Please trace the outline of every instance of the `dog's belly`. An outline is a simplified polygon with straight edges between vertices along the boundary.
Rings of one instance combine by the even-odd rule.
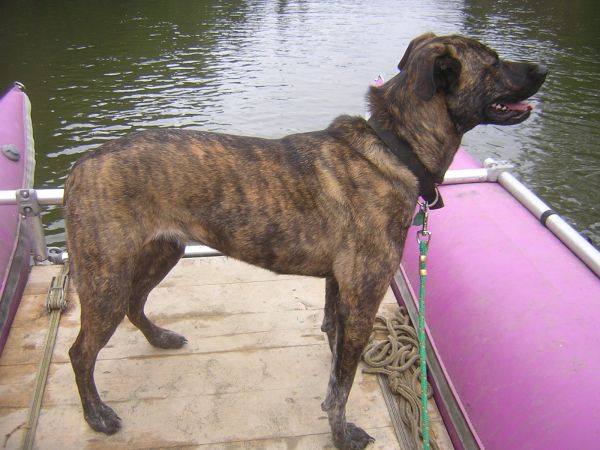
[[[328,233],[329,225],[315,218],[299,221],[290,220],[290,214],[285,218],[260,214],[254,214],[249,217],[244,214],[239,214],[231,218],[232,223],[227,226],[223,220],[194,221],[189,229],[189,238],[203,243],[220,251],[224,254],[278,273],[323,277],[328,276],[331,272],[332,262],[336,247],[336,235]]]
[[[294,248],[290,248],[287,254],[277,252],[267,248],[259,247],[256,252],[254,249],[236,252],[228,255],[240,260],[272,271],[279,274],[284,274],[308,276],[319,277],[323,278],[331,275],[332,271],[332,266],[331,261],[327,258],[321,258],[317,252],[309,252],[304,249]]]

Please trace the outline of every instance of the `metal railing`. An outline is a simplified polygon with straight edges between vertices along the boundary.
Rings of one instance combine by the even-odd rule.
[[[451,170],[447,171],[442,185],[489,182],[497,182],[534,215],[538,219],[598,276],[600,276],[600,252],[538,197],[508,171],[513,167],[505,162],[489,159],[484,162],[484,168]],[[41,207],[49,205],[62,205],[64,189],[22,189],[16,191],[8,190],[0,191],[0,205],[13,204],[18,205],[20,215],[26,222],[29,235],[32,240],[32,249],[34,260],[39,263],[50,258],[53,262],[60,262],[68,256],[65,252],[58,252],[54,249],[49,253],[46,245],[41,217]],[[186,246],[184,257],[215,256],[222,255],[218,251],[206,246],[195,243],[191,243]]]
[[[477,169],[451,170],[447,172],[443,184],[455,184],[489,182],[497,182],[525,207],[564,244],[598,276],[600,276],[600,252],[577,231],[530,190],[510,173],[511,165],[505,162],[488,159],[484,161],[484,167]]]
[[[26,224],[28,235],[31,239],[32,251],[32,255],[36,263],[40,263],[44,261],[49,260],[54,263],[63,263],[68,257],[68,253],[59,249],[47,247],[43,230],[43,225],[40,212],[43,206],[56,205],[62,205],[63,201],[64,189],[21,189],[16,191],[10,190],[0,190],[0,205],[18,205],[19,213]],[[221,256],[220,252],[209,247],[194,243],[190,243],[186,245],[184,257],[194,257]]]

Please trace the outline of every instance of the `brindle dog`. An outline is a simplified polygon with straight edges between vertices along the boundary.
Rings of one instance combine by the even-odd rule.
[[[86,419],[93,429],[112,435],[120,428],[120,417],[99,398],[93,376],[96,358],[126,314],[154,347],[179,348],[187,342],[184,337],[155,325],[143,312],[147,296],[183,255],[185,241],[199,241],[230,256],[276,272],[326,278],[325,318],[321,329],[327,333],[333,356],[328,389],[322,408],[327,412],[336,447],[343,449],[364,449],[372,439],[366,432],[346,420],[346,404],[359,359],[371,331],[375,315],[399,263],[419,191],[418,180],[382,141],[362,117],[340,116],[326,130],[292,135],[273,140],[185,130],[159,130],[138,132],[107,143],[79,160],[73,167],[66,184],[64,205],[70,263],[81,302],[81,331],[69,352]],[[516,124],[528,118],[531,108],[522,101],[538,91],[548,70],[542,65],[502,61],[494,51],[474,40],[459,36],[438,37],[429,33],[412,40],[399,65],[401,72],[381,87],[372,87],[368,95],[372,114],[379,125],[405,141],[433,178],[441,181],[458,148],[463,134],[479,124]]]

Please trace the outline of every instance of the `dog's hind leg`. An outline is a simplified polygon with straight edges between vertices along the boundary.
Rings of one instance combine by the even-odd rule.
[[[150,344],[156,347],[168,349],[180,348],[187,342],[185,337],[171,331],[159,327],[149,320],[144,311],[144,307],[148,296],[151,291],[168,273],[175,265],[183,255],[185,246],[178,242],[161,239],[157,239],[146,244],[139,254],[135,266],[131,294],[129,299],[127,315],[131,322],[139,328],[145,336]]]
[[[336,313],[336,309],[339,299],[339,287],[335,277],[328,277],[326,280],[326,287],[325,300],[324,317],[321,328],[321,331],[327,333],[330,348],[333,353],[335,339],[335,329],[336,321],[335,317]]]
[[[97,277],[90,282],[95,274],[78,272],[78,289],[81,307],[81,328],[76,340],[69,352],[70,359],[73,367],[86,421],[94,430],[109,434],[117,432],[120,428],[120,418],[112,409],[102,402],[96,388],[94,377],[94,369],[98,353],[107,343],[126,313],[126,301],[130,284],[130,271],[124,268],[114,271],[110,279],[101,279]]]
[[[327,395],[322,407],[327,413],[333,436],[333,441],[337,448],[347,450],[362,450],[374,439],[359,427],[346,421],[346,405],[361,355],[371,333],[377,311],[389,284],[394,270],[390,270],[374,276],[368,273],[344,274],[344,278],[337,277],[340,295],[335,314],[336,323],[334,348],[332,354],[332,365]]]

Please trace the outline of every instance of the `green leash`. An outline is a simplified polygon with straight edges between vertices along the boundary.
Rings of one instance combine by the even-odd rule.
[[[415,219],[414,223],[422,225],[422,229],[417,232],[417,240],[419,244],[420,253],[419,260],[420,287],[419,292],[419,322],[418,326],[419,344],[420,372],[421,392],[422,414],[422,430],[423,450],[430,450],[429,418],[428,409],[428,397],[427,393],[428,389],[426,359],[425,313],[425,279],[427,274],[426,265],[428,251],[431,238],[431,232],[427,229],[428,215],[428,203],[420,204],[420,210]]]

